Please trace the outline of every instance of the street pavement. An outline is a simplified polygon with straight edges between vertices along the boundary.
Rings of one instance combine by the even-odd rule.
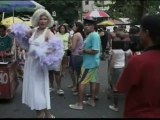
[[[70,109],[68,105],[76,102],[77,100],[77,96],[72,95],[71,88],[66,87],[71,83],[71,79],[67,69],[65,75],[62,80],[62,89],[63,89],[65,93],[63,96],[59,96],[56,92],[56,91],[51,92],[51,111],[56,117],[57,118],[122,118],[123,116],[124,96],[120,96],[119,103],[119,112],[116,112],[109,109],[108,106],[112,103],[111,99],[108,99],[107,96],[107,88],[108,84],[107,79],[107,67],[108,63],[106,59],[106,61],[101,61],[100,69],[99,73],[99,77],[101,85],[100,91],[99,94],[99,100],[97,100],[95,108],[87,105],[84,105],[84,109],[82,110],[76,110]],[[9,100],[0,100],[0,118],[35,118],[35,112],[30,110],[30,108],[22,103],[22,82],[20,79],[19,84],[19,85],[16,91],[16,93],[13,99]],[[86,88],[86,93],[90,92],[89,91],[89,87]]]

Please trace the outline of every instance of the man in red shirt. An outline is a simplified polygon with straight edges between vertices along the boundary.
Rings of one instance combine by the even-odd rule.
[[[144,51],[141,55],[133,56],[129,61],[120,78],[117,84],[117,88],[120,93],[124,93],[126,96],[125,104],[124,117],[128,117],[149,118],[160,118],[160,93],[159,95],[160,87],[160,21],[160,15],[147,15],[142,18],[140,35],[142,44],[145,49]]]

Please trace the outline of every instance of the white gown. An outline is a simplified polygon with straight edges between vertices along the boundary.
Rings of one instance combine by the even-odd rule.
[[[51,109],[50,102],[49,82],[48,70],[47,68],[43,68],[43,70],[40,66],[38,61],[37,63],[37,59],[30,55],[28,55],[25,62],[24,71],[23,87],[22,98],[22,103],[26,104],[27,105],[32,109],[30,110],[38,110],[47,109]],[[45,42],[45,34],[47,30],[46,28],[43,33],[38,38],[34,39],[35,33],[37,30],[37,28],[29,40],[30,45],[29,52],[35,49],[36,47]]]

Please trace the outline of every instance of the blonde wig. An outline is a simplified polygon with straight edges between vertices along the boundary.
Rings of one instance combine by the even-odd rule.
[[[49,23],[48,21],[48,26],[46,27],[52,27],[52,26],[54,22],[53,18],[49,12],[47,10],[43,9],[39,9],[37,10],[36,10],[32,16],[31,21],[33,27],[38,27],[38,24],[41,16],[43,15],[48,17]]]

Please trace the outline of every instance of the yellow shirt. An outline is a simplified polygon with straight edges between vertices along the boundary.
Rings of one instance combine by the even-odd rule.
[[[60,37],[64,44],[64,50],[67,50],[68,48],[69,37],[69,33],[61,34],[59,32],[59,37]]]

